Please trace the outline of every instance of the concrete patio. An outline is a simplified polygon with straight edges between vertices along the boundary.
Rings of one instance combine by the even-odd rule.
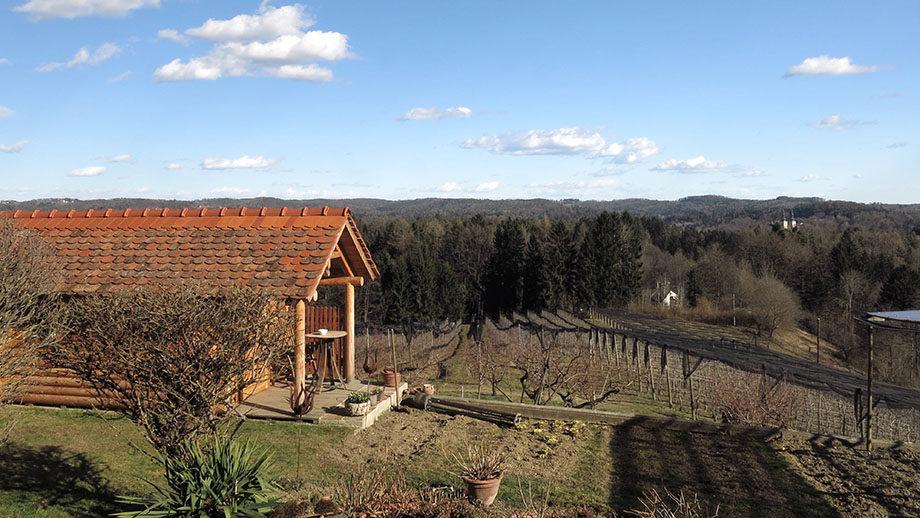
[[[372,425],[382,415],[399,404],[399,397],[409,386],[402,382],[398,388],[386,387],[375,405],[372,401],[372,407],[365,416],[348,416],[344,402],[351,392],[368,390],[368,385],[359,381],[353,382],[342,388],[341,383],[337,383],[333,386],[326,386],[315,396],[313,410],[299,417],[292,412],[290,405],[291,386],[286,382],[273,382],[270,387],[249,397],[236,407],[236,411],[247,418],[256,419],[287,421],[301,421],[307,423],[337,425],[363,429]],[[370,382],[370,391],[383,386],[381,382]]]

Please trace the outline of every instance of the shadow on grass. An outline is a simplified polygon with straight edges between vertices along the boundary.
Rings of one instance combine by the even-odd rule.
[[[108,468],[92,461],[83,454],[69,451],[56,446],[35,448],[9,443],[0,447],[0,464],[2,471],[0,478],[0,490],[6,494],[4,498],[8,504],[15,500],[27,505],[31,503],[40,508],[59,507],[66,511],[67,515],[82,518],[104,516],[119,510],[114,501],[115,497],[102,473]]]
[[[739,434],[709,433],[668,429],[639,416],[615,427],[610,438],[611,468],[609,506],[618,511],[641,508],[639,499],[646,490],[655,489],[661,494],[665,489],[677,495],[682,489],[687,494],[697,493],[700,502],[711,512],[719,505],[719,516],[761,518],[800,517],[840,518],[839,514],[815,488],[791,470],[786,461],[765,441],[765,433],[757,431]]]

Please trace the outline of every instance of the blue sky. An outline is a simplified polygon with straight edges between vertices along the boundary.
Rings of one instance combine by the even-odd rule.
[[[781,196],[813,196],[869,202],[918,203],[919,136],[917,86],[920,82],[920,3],[910,2],[363,2],[345,1],[298,3],[219,0],[14,0],[1,3],[0,30],[0,199],[137,196],[174,198],[274,196],[293,198],[378,197],[392,199],[431,197],[620,199],[635,197],[670,199],[705,193],[759,199]]]

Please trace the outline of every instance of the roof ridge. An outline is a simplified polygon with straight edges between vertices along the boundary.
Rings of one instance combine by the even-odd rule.
[[[110,208],[103,210],[88,209],[84,211],[79,211],[72,209],[68,211],[61,211],[54,209],[48,211],[32,210],[0,211],[0,217],[8,217],[14,219],[54,218],[117,218],[140,217],[147,218],[170,217],[192,218],[197,217],[237,217],[246,216],[250,217],[305,216],[345,216],[350,217],[350,208],[346,206],[341,208],[332,208],[328,206],[296,209],[292,210],[287,207],[271,208],[264,206],[259,209],[251,209],[244,206],[237,209],[230,209],[226,207],[214,208],[200,207],[196,209],[185,208],[179,209],[171,209],[167,208],[157,209],[148,208],[142,209],[118,209]]]

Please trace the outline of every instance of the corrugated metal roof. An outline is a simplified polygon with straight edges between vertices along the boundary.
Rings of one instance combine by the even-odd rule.
[[[891,321],[914,323],[920,323],[920,310],[909,310],[905,311],[874,312],[867,313],[869,316]]]

